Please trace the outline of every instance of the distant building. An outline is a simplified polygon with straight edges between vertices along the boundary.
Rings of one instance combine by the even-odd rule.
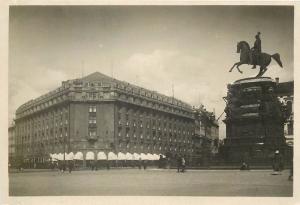
[[[286,109],[285,111],[287,116],[286,121],[284,125],[284,133],[286,140],[287,145],[292,146],[293,146],[294,142],[294,81],[284,82],[280,83],[278,78],[277,80],[276,78],[277,88],[277,95],[280,101],[285,108]]]
[[[219,126],[214,114],[214,113],[206,111],[206,110],[203,105],[198,108],[194,108],[195,124],[195,134],[193,140],[194,151],[193,154],[194,162],[198,165],[204,165],[208,164],[211,159],[211,157],[218,153],[219,131]]]
[[[8,146],[9,159],[9,163],[12,167],[15,163],[14,161],[15,157],[15,126],[13,123],[8,129],[8,144],[9,148]]]
[[[193,153],[192,138],[194,134],[194,114],[191,106],[177,99],[160,94],[107,76],[97,72],[82,78],[64,81],[59,88],[26,103],[19,107],[16,112],[15,129],[16,156],[29,165],[43,163],[49,159],[49,154],[58,153],[81,152],[84,160],[89,152],[89,158],[96,158],[98,152],[131,153],[179,154],[188,156]],[[206,131],[211,133],[215,137],[215,131]]]

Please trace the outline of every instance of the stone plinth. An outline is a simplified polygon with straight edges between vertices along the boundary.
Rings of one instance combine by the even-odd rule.
[[[227,101],[227,105],[225,109],[226,117],[224,121],[226,125],[225,154],[225,158],[229,161],[246,161],[260,163],[269,163],[271,157],[275,150],[280,150],[284,153],[285,144],[284,131],[284,125],[285,117],[283,108],[278,99],[276,93],[276,82],[267,77],[262,77],[258,78],[247,78],[235,81],[234,83],[228,85]]]

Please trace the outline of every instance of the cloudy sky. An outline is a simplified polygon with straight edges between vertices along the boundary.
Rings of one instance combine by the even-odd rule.
[[[9,37],[9,122],[13,119],[14,113],[17,107],[26,102],[60,86],[61,81],[80,77],[97,71],[134,84],[168,95],[172,95],[172,83],[174,87],[174,96],[192,105],[204,104],[208,110],[215,111],[217,117],[224,111],[225,103],[221,97],[226,96],[226,85],[238,79],[256,75],[259,70],[252,70],[250,66],[246,65],[240,66],[244,73],[240,74],[235,69],[232,73],[228,72],[233,63],[239,61],[239,56],[236,52],[237,41],[245,40],[253,46],[255,34],[260,30],[261,34],[263,52],[273,54],[279,52],[285,69],[281,69],[273,60],[266,75],[274,78],[279,77],[281,81],[293,80],[293,7],[239,6],[79,6],[73,7],[59,6],[16,6],[10,8]],[[220,133],[221,138],[225,136],[225,125],[220,121],[221,128]]]

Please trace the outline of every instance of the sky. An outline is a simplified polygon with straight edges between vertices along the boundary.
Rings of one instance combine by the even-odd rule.
[[[234,63],[239,61],[239,55],[236,48],[238,42],[244,40],[253,46],[256,33],[261,31],[262,51],[270,54],[279,53],[284,67],[280,68],[273,60],[264,76],[273,77],[279,77],[281,82],[293,80],[294,66],[293,48],[294,42],[294,14],[292,6],[12,6],[9,11],[9,123],[13,120],[15,111],[19,106],[28,101],[59,87],[62,81],[81,77],[97,71],[115,78],[171,96],[173,84],[175,97],[194,106],[202,104],[210,111],[215,111],[217,118],[222,114],[226,105],[223,99],[227,91],[227,84],[231,83],[238,79],[255,76],[258,72],[249,65],[241,65],[242,75],[236,69],[229,73],[228,71]],[[224,115],[219,119],[221,139],[225,137],[225,125],[222,121]]]

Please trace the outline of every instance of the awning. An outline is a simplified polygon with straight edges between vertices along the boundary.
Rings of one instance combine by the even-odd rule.
[[[58,161],[58,156],[55,152],[54,154],[50,154],[51,156],[52,161]]]
[[[75,160],[83,160],[83,153],[81,152],[77,152],[74,157]]]
[[[134,160],[133,157],[133,155],[131,153],[127,152],[125,156],[126,156],[126,160]]]
[[[140,159],[140,155],[136,153],[134,153],[133,156],[133,160],[139,160]]]
[[[117,156],[118,160],[126,160],[126,157],[124,153],[120,152],[119,152]]]
[[[148,160],[147,155],[143,153],[140,154],[141,160]]]
[[[71,152],[70,153],[66,155],[66,160],[74,160],[74,154],[75,153]]]
[[[57,155],[57,159],[61,161],[63,160],[63,155],[64,154],[60,153]]]
[[[107,160],[107,157],[105,153],[103,152],[98,152],[97,156],[97,160]]]
[[[95,158],[95,156],[94,152],[93,152],[90,151],[86,153],[86,158],[84,159],[89,160],[94,160]]]
[[[148,160],[154,160],[153,154],[149,153],[147,153],[147,156]]]
[[[160,157],[158,156],[160,155],[154,154],[153,155],[153,160],[159,160]]]
[[[109,152],[108,155],[108,160],[117,160],[118,158],[116,154],[112,152]]]

